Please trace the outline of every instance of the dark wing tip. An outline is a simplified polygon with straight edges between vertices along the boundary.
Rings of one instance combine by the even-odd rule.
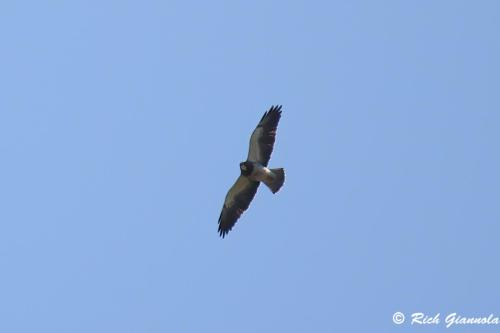
[[[280,105],[278,106],[272,106],[270,110],[267,113],[268,118],[272,119],[273,121],[278,120],[280,119],[282,111],[281,110],[282,106]]]
[[[268,115],[270,116],[273,114],[275,114],[279,116],[281,113],[282,105],[272,105],[269,110],[265,112],[260,121],[263,121]]]
[[[219,230],[218,231],[221,238],[222,236],[223,240],[225,236],[228,232],[228,230],[222,230],[219,226]]]
[[[272,105],[268,112],[269,113],[274,112],[281,113],[282,105]]]
[[[276,105],[278,106],[272,106],[266,114],[266,115],[267,116],[265,121],[266,123],[270,123],[274,126],[272,127],[276,127],[279,120],[281,116],[282,111],[281,110],[282,106],[280,105]]]
[[[221,214],[219,218],[218,223],[219,223],[218,230],[220,237],[224,238],[227,233],[231,230],[231,227],[227,228],[223,228],[221,223],[223,212],[221,212]]]
[[[272,105],[269,111],[273,111],[281,113],[282,105]]]
[[[266,111],[259,122],[259,125],[262,125],[263,123],[272,122],[276,122],[276,126],[281,116],[282,110],[281,112],[282,106],[283,105],[272,105],[268,111]]]

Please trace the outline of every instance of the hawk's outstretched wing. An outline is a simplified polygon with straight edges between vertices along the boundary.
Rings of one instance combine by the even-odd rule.
[[[249,206],[256,193],[258,187],[260,183],[250,180],[246,177],[240,175],[235,183],[227,193],[221,213],[218,221],[219,225],[218,229],[220,236],[224,237],[232,228],[241,215]]]
[[[267,166],[272,153],[275,140],[277,126],[281,116],[281,106],[272,106],[263,116],[256,128],[253,132],[250,139],[250,145],[247,160],[257,162],[265,166]]]

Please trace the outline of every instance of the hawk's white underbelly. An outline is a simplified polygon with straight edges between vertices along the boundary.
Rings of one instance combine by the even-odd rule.
[[[268,180],[274,178],[274,176],[272,172],[269,168],[263,166],[257,163],[254,163],[252,173],[249,178],[255,181],[261,181]]]

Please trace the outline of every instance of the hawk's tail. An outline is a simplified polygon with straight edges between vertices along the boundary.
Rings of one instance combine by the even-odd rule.
[[[285,179],[285,172],[283,168],[277,168],[269,170],[272,172],[272,177],[268,177],[270,178],[263,181],[268,186],[270,190],[274,193],[278,192],[284,183]]]

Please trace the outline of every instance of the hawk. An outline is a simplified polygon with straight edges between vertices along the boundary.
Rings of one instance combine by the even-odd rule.
[[[235,183],[227,193],[218,222],[218,231],[222,239],[231,230],[244,211],[248,208],[255,195],[261,181],[270,189],[273,194],[279,191],[283,184],[285,179],[285,173],[283,168],[277,168],[271,169],[267,167],[269,161],[272,153],[276,135],[277,126],[281,116],[281,106],[272,106],[263,116],[251,136],[248,155],[246,161],[240,163],[240,169],[241,173]]]

